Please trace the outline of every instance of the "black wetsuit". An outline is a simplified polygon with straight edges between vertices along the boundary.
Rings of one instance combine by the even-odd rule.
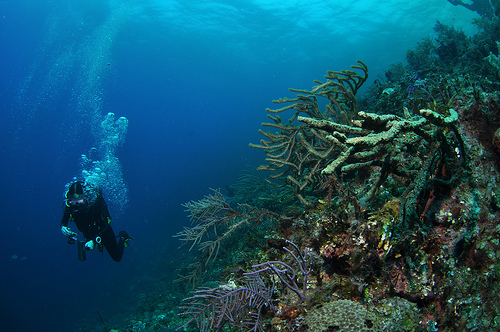
[[[87,241],[93,240],[95,241],[97,237],[101,237],[101,243],[106,249],[113,260],[119,262],[122,257],[124,249],[124,239],[121,237],[117,244],[114,232],[110,225],[111,218],[106,204],[102,195],[99,195],[91,206],[68,206],[65,202],[63,206],[64,212],[61,222],[61,226],[67,227],[69,221],[73,221],[76,225],[79,231],[81,231]]]

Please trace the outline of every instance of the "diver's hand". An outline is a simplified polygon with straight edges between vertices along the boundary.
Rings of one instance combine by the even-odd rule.
[[[70,228],[65,226],[61,226],[61,231],[63,235],[67,237],[72,238],[76,237],[78,235],[75,232],[71,231],[71,229]]]
[[[94,245],[95,245],[93,240],[91,240],[85,243],[85,249],[88,250],[92,250],[94,249]]]

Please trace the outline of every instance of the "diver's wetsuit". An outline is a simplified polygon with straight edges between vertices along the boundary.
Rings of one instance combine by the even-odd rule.
[[[87,241],[94,240],[99,236],[101,239],[101,243],[106,249],[113,260],[119,262],[122,257],[124,249],[124,239],[120,237],[120,239],[117,244],[115,235],[113,230],[109,224],[111,219],[107,206],[101,194],[99,194],[94,203],[89,206],[69,206],[65,203],[63,203],[64,212],[61,222],[61,226],[67,227],[69,221],[73,221],[76,225],[79,231],[81,231]]]

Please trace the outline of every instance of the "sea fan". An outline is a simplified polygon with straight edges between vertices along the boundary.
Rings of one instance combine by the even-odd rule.
[[[185,310],[178,315],[183,315],[191,316],[191,319],[175,330],[177,331],[192,322],[196,322],[200,332],[209,331],[214,329],[218,330],[227,323],[233,326],[237,326],[245,329],[250,332],[263,332],[262,319],[261,320],[263,308],[268,306],[270,310],[274,311],[271,300],[274,289],[274,285],[267,287],[261,278],[257,275],[246,276],[246,278],[241,286],[231,283],[222,284],[215,288],[203,287],[195,291],[193,296],[185,299],[187,305],[179,308]]]

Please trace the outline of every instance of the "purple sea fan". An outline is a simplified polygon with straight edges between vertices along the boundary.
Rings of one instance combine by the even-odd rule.
[[[267,287],[261,278],[257,275],[246,276],[242,286],[238,286],[233,283],[222,284],[215,288],[203,287],[195,291],[193,296],[183,300],[188,304],[179,308],[183,310],[179,315],[192,317],[186,323],[176,329],[176,331],[193,322],[198,326],[200,332],[209,331],[214,329],[218,330],[226,324],[243,328],[250,332],[259,332],[263,331],[262,320],[262,314],[264,307],[269,307],[270,311],[274,311],[271,299],[274,289],[274,285]]]
[[[247,276],[255,276],[264,273],[268,271],[274,273],[279,279],[284,286],[296,293],[299,298],[301,304],[304,302],[308,281],[308,277],[312,270],[313,256],[307,247],[303,253],[302,253],[296,244],[290,241],[286,240],[286,243],[291,245],[297,252],[296,256],[290,249],[283,247],[284,250],[290,254],[298,267],[302,276],[302,290],[297,283],[297,274],[294,268],[282,261],[270,261],[252,266],[255,270],[243,274]]]

